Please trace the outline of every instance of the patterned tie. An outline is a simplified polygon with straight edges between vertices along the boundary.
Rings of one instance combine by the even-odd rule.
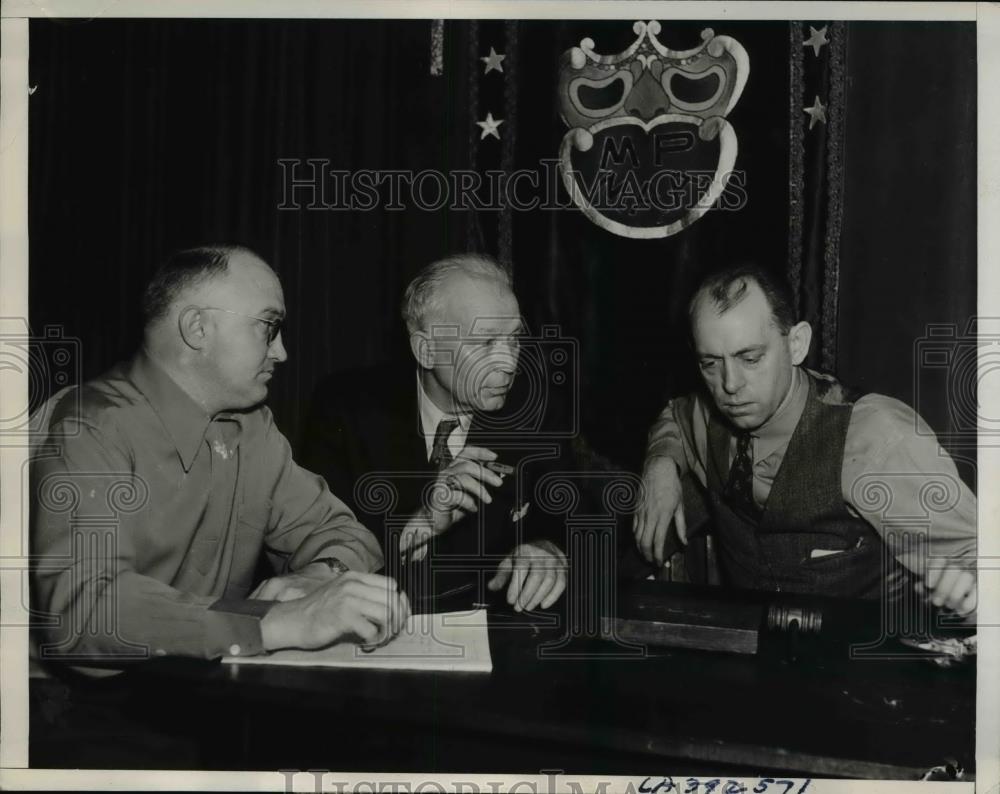
[[[430,458],[430,462],[439,470],[446,468],[453,460],[454,458],[448,445],[448,440],[453,431],[459,426],[459,420],[444,418],[439,423],[436,430],[435,436]]]
[[[759,517],[761,510],[756,504],[753,497],[753,437],[748,433],[740,433],[737,437],[737,444],[736,453],[730,471],[725,491],[726,499],[733,508],[747,516],[754,519]]]
[[[403,555],[403,560],[415,563],[424,559],[427,555],[429,547],[430,532],[415,525],[407,527],[401,534],[399,548]],[[451,434],[459,425],[459,420],[444,418],[439,423],[436,429],[434,441],[429,461],[438,471],[447,467],[454,459],[448,444],[448,440]],[[410,586],[417,586],[411,582]]]

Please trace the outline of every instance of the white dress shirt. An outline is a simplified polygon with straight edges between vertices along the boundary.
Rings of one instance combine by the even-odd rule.
[[[438,425],[443,419],[453,419],[458,420],[459,424],[452,432],[448,439],[448,446],[453,457],[457,457],[465,445],[472,419],[472,415],[468,413],[462,414],[446,413],[439,408],[427,394],[423,386],[419,371],[417,374],[417,385],[418,405],[422,431],[425,442],[427,458],[430,459]]]

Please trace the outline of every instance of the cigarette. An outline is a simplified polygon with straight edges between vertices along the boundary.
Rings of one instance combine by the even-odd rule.
[[[506,475],[514,472],[514,467],[512,466],[495,461],[489,461],[484,464],[484,466],[499,475]]]

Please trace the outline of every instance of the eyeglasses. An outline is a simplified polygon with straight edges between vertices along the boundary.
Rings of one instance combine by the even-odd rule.
[[[255,320],[265,324],[267,327],[267,333],[266,340],[269,347],[282,331],[284,318],[274,319],[270,319],[242,313],[220,307],[202,306],[201,309],[206,310],[215,310],[224,312],[233,315]]]

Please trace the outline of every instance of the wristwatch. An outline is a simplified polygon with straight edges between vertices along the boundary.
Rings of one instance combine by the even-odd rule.
[[[329,557],[324,557],[313,560],[312,563],[322,563],[328,566],[331,572],[338,574],[342,574],[347,572],[350,570],[347,565],[337,558]]]

